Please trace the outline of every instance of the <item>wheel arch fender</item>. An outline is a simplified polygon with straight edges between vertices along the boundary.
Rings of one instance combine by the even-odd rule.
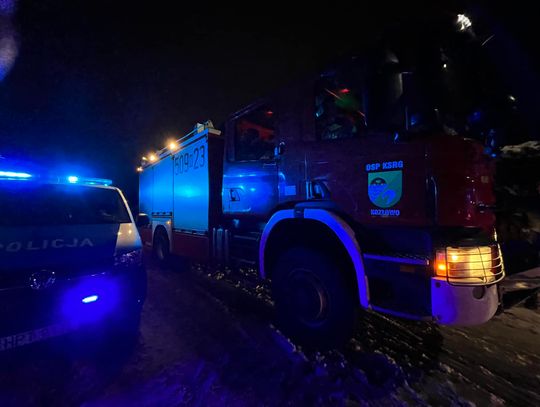
[[[294,209],[286,209],[275,212],[266,224],[261,235],[259,247],[259,273],[262,278],[266,278],[269,274],[266,268],[267,264],[265,257],[267,245],[271,237],[277,226],[288,220],[299,219],[304,219],[313,221],[325,226],[332,232],[348,255],[354,270],[360,304],[365,308],[369,308],[369,294],[367,281],[361,254],[361,249],[356,238],[353,230],[347,222],[335,213],[325,209],[319,208],[296,208]]]

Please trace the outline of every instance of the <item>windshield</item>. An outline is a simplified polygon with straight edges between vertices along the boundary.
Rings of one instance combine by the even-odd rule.
[[[388,127],[388,123],[402,123],[409,132],[415,133],[433,131],[454,135],[458,134],[477,139],[487,145],[502,144],[503,140],[510,139],[517,133],[523,132],[515,97],[511,95],[497,64],[497,39],[492,36],[478,35],[470,29],[463,29],[453,20],[434,21],[430,24],[411,24],[389,33],[385,39],[384,54],[379,54],[370,70],[369,80],[370,84],[368,118],[375,127]],[[389,130],[400,130],[395,126]]]
[[[131,221],[123,200],[116,190],[110,189],[75,185],[31,184],[24,182],[8,182],[0,186],[0,226],[64,225],[95,224],[112,224],[127,223]]]

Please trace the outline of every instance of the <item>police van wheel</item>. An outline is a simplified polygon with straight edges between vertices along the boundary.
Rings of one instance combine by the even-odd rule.
[[[167,233],[159,229],[154,238],[153,251],[154,257],[160,267],[164,268],[170,266],[170,258],[171,258],[169,241]]]
[[[141,311],[141,306],[135,306],[111,315],[103,320],[84,325],[68,337],[68,346],[64,348],[69,352],[90,352],[90,355],[98,356],[103,355],[108,357],[112,360],[118,360],[130,355],[134,349],[138,342],[140,329]]]
[[[279,326],[281,330],[299,344],[322,349],[326,349],[341,346],[352,336],[356,319],[356,298],[344,271],[338,262],[333,261],[331,257],[317,251],[305,248],[294,248],[283,254],[278,260],[272,274],[272,291],[276,306],[276,314]]]
[[[135,346],[139,337],[141,314],[141,308],[138,306],[133,309],[124,311],[121,315],[118,315],[110,321],[108,323],[108,335],[111,345],[115,348],[123,349],[129,353]]]

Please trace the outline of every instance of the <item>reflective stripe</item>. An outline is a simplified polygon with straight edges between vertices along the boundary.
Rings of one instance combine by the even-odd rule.
[[[358,291],[361,305],[365,308],[369,307],[369,297],[367,281],[361,256],[361,249],[355,237],[355,233],[352,229],[345,221],[335,214],[323,209],[307,208],[303,208],[303,218],[318,221],[330,228],[341,242],[349,255],[354,267],[357,279]],[[295,211],[291,209],[276,212],[265,226],[261,237],[259,251],[259,268],[261,277],[265,278],[264,259],[264,254],[266,243],[270,235],[273,228],[282,220],[295,218]]]
[[[424,258],[400,257],[375,254],[364,253],[363,256],[365,259],[369,259],[381,261],[391,262],[403,264],[420,265],[426,266],[429,265],[429,260]]]

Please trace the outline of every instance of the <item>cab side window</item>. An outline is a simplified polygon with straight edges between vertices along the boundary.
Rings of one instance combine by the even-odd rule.
[[[262,106],[237,119],[235,125],[235,134],[234,138],[235,148],[235,161],[249,161],[268,160],[272,159],[274,155],[275,139],[275,124],[274,111],[266,106]]]
[[[330,140],[354,138],[364,133],[366,129],[366,123],[364,111],[362,104],[362,96],[358,89],[341,82],[335,77],[320,78],[322,79],[316,84],[315,107],[315,115],[317,139],[322,140]]]

